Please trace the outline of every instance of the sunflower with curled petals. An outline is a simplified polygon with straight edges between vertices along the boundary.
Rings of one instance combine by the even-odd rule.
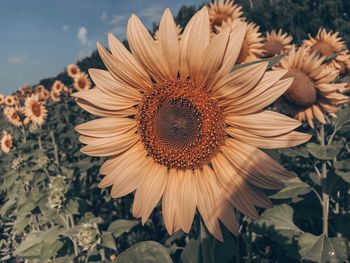
[[[293,48],[286,57],[283,58],[278,65],[274,67],[274,70],[286,69],[288,72],[286,76],[294,78],[293,83],[276,104],[278,108],[285,109],[287,113],[294,115],[300,121],[307,121],[313,129],[314,125],[313,119],[317,119],[320,123],[325,124],[326,122],[324,112],[334,116],[338,110],[340,105],[347,102],[350,99],[342,93],[347,90],[347,83],[332,83],[338,77],[338,72],[322,63],[325,57],[318,57],[316,53],[310,53],[309,48],[302,47],[297,50]]]
[[[41,100],[40,99],[38,95],[33,95],[31,96],[26,98],[25,103],[24,113],[34,124],[41,125],[43,124],[47,115],[47,110],[45,106]]]
[[[327,32],[325,28],[320,28],[318,34],[313,38],[310,34],[308,39],[303,41],[303,46],[310,48],[310,52],[315,52],[319,55],[325,57],[333,55],[335,53],[339,52],[337,56],[325,64],[330,67],[339,71],[342,71],[344,68],[344,66],[350,58],[349,57],[348,51],[344,40],[339,36],[339,32],[334,33],[331,31]]]
[[[243,16],[242,7],[236,4],[235,4],[233,0],[216,0],[214,1],[208,5],[208,9],[210,22],[211,33],[218,33],[218,29],[222,26],[223,22],[227,22],[229,19],[233,21],[237,19],[243,18]]]
[[[10,152],[13,145],[13,140],[12,135],[7,132],[8,131],[3,131],[2,137],[1,138],[0,145],[1,151],[7,154]]]
[[[293,48],[293,44],[291,44],[294,38],[286,33],[283,33],[282,29],[279,30],[273,30],[270,32],[266,32],[266,36],[264,42],[265,55],[268,57],[272,57],[280,54],[289,50]]]
[[[237,64],[244,64],[258,59],[262,57],[265,51],[263,41],[264,39],[262,35],[259,31],[259,26],[252,22],[245,22],[241,20],[233,20],[229,19],[226,21],[224,21],[220,27],[217,27],[217,31],[220,32],[224,29],[228,28],[232,31],[238,26],[242,26],[241,23],[245,24],[246,28],[246,33],[244,37],[240,52],[237,60]]]
[[[242,23],[232,31],[226,29],[211,38],[208,12],[205,6],[189,22],[179,43],[173,17],[168,9],[164,13],[160,23],[158,44],[152,37],[137,16],[132,15],[128,22],[127,35],[131,53],[112,34],[108,37],[111,54],[98,42],[98,51],[108,70],[90,69],[89,74],[96,85],[93,89],[72,94],[83,109],[101,118],[77,126],[76,130],[81,134],[80,141],[87,145],[80,150],[91,156],[110,156],[99,171],[105,176],[98,187],[112,186],[111,194],[114,199],[136,191],[132,212],[145,223],[152,211],[161,199],[165,227],[170,234],[180,229],[189,233],[197,208],[209,232],[219,240],[223,240],[219,220],[236,236],[239,230],[233,207],[253,219],[259,218],[255,207],[271,207],[271,203],[261,189],[280,189],[284,185],[278,180],[294,176],[258,148],[273,148],[294,146],[309,141],[310,135],[294,131],[300,124],[297,120],[264,109],[286,91],[292,82],[292,78],[282,79],[287,70],[267,72],[267,63],[262,62],[231,72],[239,55],[247,27]]]

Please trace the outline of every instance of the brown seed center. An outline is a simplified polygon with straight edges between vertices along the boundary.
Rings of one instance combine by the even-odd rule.
[[[287,91],[284,95],[285,99],[290,102],[299,106],[308,106],[312,104],[316,101],[317,97],[317,91],[315,87],[315,85],[311,78],[305,74],[305,73],[298,70],[292,70],[287,73],[286,77],[294,77],[294,79],[291,85]]]
[[[210,163],[211,158],[218,152],[219,148],[224,142],[224,124],[221,110],[213,99],[212,99],[203,91],[199,89],[190,81],[178,80],[174,81],[168,81],[160,85],[155,85],[151,92],[145,95],[139,109],[139,122],[138,129],[143,143],[150,156],[152,156],[156,162],[171,168],[184,169],[194,169],[199,168],[206,164]]]
[[[311,51],[315,51],[321,55],[322,56],[328,56],[332,55],[335,51],[332,46],[328,43],[324,42],[317,42],[316,44],[311,47]]]
[[[86,84],[86,82],[84,78],[80,78],[78,81],[78,85],[81,89],[85,88]]]
[[[41,113],[41,109],[40,104],[39,104],[36,102],[35,101],[32,105],[32,108],[31,106],[33,114],[37,117],[40,117]]]
[[[268,41],[264,43],[264,47],[267,52],[267,56],[271,57],[280,54],[283,50],[283,44],[278,41],[274,40],[272,41]]]
[[[8,138],[5,142],[5,146],[8,148],[11,148],[12,144],[11,140],[9,139]]]

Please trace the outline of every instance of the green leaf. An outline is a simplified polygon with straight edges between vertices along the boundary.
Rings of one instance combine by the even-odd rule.
[[[152,241],[145,241],[136,244],[128,249],[122,253],[117,257],[117,263],[173,263],[173,262],[166,248],[160,244],[156,242]]]
[[[285,199],[297,197],[304,195],[310,192],[311,191],[311,187],[307,184],[302,181],[297,177],[295,177],[295,178],[283,181],[285,182],[283,183],[287,186],[281,190],[277,193],[273,195],[270,196],[270,198],[277,199]]]
[[[201,250],[201,243],[199,238],[197,239],[195,239],[191,238],[182,253],[180,258],[182,263],[199,263]]]
[[[14,229],[15,233],[19,234],[24,230],[26,226],[30,224],[31,219],[30,216],[18,216],[14,224]]]
[[[260,218],[256,223],[260,227],[262,228],[262,233],[267,234],[266,232],[270,232],[271,238],[277,241],[281,241],[281,239],[289,244],[291,244],[294,238],[299,236],[303,231],[296,226],[293,221],[293,210],[290,206],[283,204],[285,205],[277,205],[272,208],[267,210],[263,213]]]
[[[115,240],[112,234],[108,232],[102,232],[102,245],[105,247],[110,248],[114,250],[118,249],[116,247]]]
[[[131,220],[118,219],[110,224],[107,230],[107,231],[112,233],[116,239],[119,236],[128,231],[136,225],[138,224],[138,221],[134,220],[133,221]]]
[[[21,257],[28,259],[40,257],[42,245],[41,237],[42,233],[40,232],[31,232],[26,238],[17,248],[15,251],[15,255]]]
[[[324,64],[329,62],[336,58],[340,53],[341,52],[336,52],[330,55],[325,57],[322,63]]]
[[[279,149],[279,152],[283,155],[287,156],[288,157],[294,158],[299,156],[301,157],[308,158],[309,156],[308,151],[306,147],[299,147],[301,148],[293,147],[295,148],[291,148]]]
[[[236,65],[232,68],[231,72],[241,69],[245,67],[259,63],[266,62],[268,62],[267,70],[271,68],[287,55],[288,52],[286,52],[279,55],[269,58],[267,58],[261,59],[244,64],[240,64]]]
[[[350,183],[350,171],[346,172],[343,172],[339,170],[335,170],[335,173],[339,176],[345,181],[348,183]]]
[[[350,124],[350,108],[348,107],[341,110],[337,113],[337,118],[334,118],[334,128],[335,130],[339,130],[344,126],[348,124]]]
[[[51,243],[43,243],[42,247],[41,248],[40,262],[46,262],[51,258],[56,255],[59,250],[63,247],[63,243],[60,241],[56,240],[55,242]]]
[[[341,150],[341,148],[344,146],[341,144],[335,144],[324,146],[314,143],[308,143],[307,146],[308,150],[310,154],[318,159],[323,160],[330,160],[334,159],[338,155]]]
[[[334,167],[338,170],[350,170],[350,159],[344,159],[346,160],[339,161],[335,161],[334,163]]]
[[[329,238],[323,235],[317,236],[307,233],[305,233],[300,237],[298,241],[300,249],[300,253],[303,259],[309,260],[315,262],[321,263],[328,262],[343,262],[347,257],[347,248],[346,241],[341,238]]]

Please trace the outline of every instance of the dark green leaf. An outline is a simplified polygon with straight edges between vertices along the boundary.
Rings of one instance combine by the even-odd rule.
[[[145,241],[136,244],[122,253],[117,257],[117,263],[173,263],[173,262],[166,248],[160,244],[156,242],[152,241]]]
[[[292,158],[300,156],[306,158],[310,157],[309,156],[308,151],[306,147],[302,147],[298,148],[294,147],[295,148],[290,148],[280,149],[279,152],[283,155],[287,156],[288,157],[292,157]]]
[[[116,238],[128,231],[133,227],[138,224],[138,221],[134,220],[135,221],[120,219],[118,219],[110,224],[107,231],[112,233]]]
[[[105,247],[110,248],[115,250],[117,249],[116,247],[115,240],[112,234],[108,232],[103,232],[102,235],[102,245]]]
[[[298,242],[300,249],[300,253],[303,259],[310,260],[314,262],[322,263],[327,262],[343,262],[347,257],[347,248],[346,241],[340,238],[329,238],[323,235],[317,236],[307,233],[305,233],[300,237]]]
[[[241,69],[248,66],[263,62],[268,62],[268,64],[267,68],[269,69],[271,68],[287,55],[287,52],[284,53],[270,58],[268,58],[260,59],[255,61],[244,64],[240,64],[236,65],[233,67],[231,72]]]
[[[346,172],[343,172],[339,170],[336,170],[335,173],[339,176],[345,181],[348,183],[350,183],[350,171]]]
[[[321,160],[331,160],[335,158],[339,153],[340,152],[343,145],[339,144],[335,144],[324,146],[314,143],[308,143],[307,146],[309,153],[315,157]]]
[[[298,197],[301,195],[305,195],[311,191],[311,189],[309,185],[303,182],[297,177],[294,178],[289,180],[285,180],[284,183],[287,186],[281,190],[277,193],[273,195],[270,196],[271,198],[276,199],[284,199]]]

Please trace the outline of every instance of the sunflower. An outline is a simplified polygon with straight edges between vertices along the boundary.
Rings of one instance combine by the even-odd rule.
[[[21,127],[23,125],[22,122],[22,118],[23,112],[21,108],[15,107],[10,107],[6,106],[8,107],[4,107],[3,111],[4,115],[9,122],[13,125],[17,127]]]
[[[176,25],[177,34],[178,38],[178,42],[179,40],[180,42],[181,38],[182,29],[180,25]],[[154,38],[156,41],[157,43],[159,40],[159,30],[155,30],[157,31],[154,33]]]
[[[0,105],[4,104],[5,102],[5,96],[2,94],[0,94]]]
[[[41,125],[43,124],[45,119],[47,115],[47,111],[45,106],[44,106],[42,101],[40,101],[39,96],[35,95],[26,98],[25,103],[25,107],[24,112],[26,116],[26,117],[30,118],[30,119],[34,124]]]
[[[339,36],[339,32],[332,33],[332,31],[327,32],[326,30],[321,28],[318,33],[315,37],[309,35],[309,39],[303,41],[303,46],[310,47],[310,52],[317,52],[321,56],[326,57],[332,55],[337,52],[339,52],[337,57],[328,62],[327,65],[334,69],[341,71],[345,62],[349,60],[348,49],[347,51],[346,45],[343,39]]]
[[[112,34],[108,37],[111,54],[101,44],[97,44],[98,51],[108,70],[90,69],[89,73],[97,88],[73,94],[80,106],[87,111],[101,118],[80,125],[75,129],[81,134],[80,141],[87,145],[80,150],[91,156],[111,156],[100,168],[101,174],[105,175],[98,187],[112,186],[111,196],[117,198],[135,191],[133,214],[145,223],[154,208],[161,199],[165,227],[170,234],[180,229],[189,232],[197,208],[210,232],[219,240],[223,240],[219,220],[233,233],[237,235],[239,231],[233,207],[254,219],[259,218],[254,206],[266,208],[272,205],[261,189],[279,189],[284,186],[277,180],[294,176],[258,148],[290,147],[306,142],[311,136],[293,130],[301,124],[297,120],[263,109],[284,93],[292,82],[291,78],[281,80],[287,71],[266,72],[267,62],[258,63],[230,72],[237,60],[246,29],[244,23],[232,32],[226,29],[211,38],[208,12],[205,6],[190,20],[179,43],[177,39],[177,32],[173,17],[168,9],[163,13],[159,30],[160,39],[158,45],[137,16],[132,15],[128,22],[127,35],[132,54]]]
[[[235,4],[233,0],[216,0],[209,4],[208,9],[209,14],[211,31],[214,33],[218,33],[217,27],[221,27],[223,22],[226,22],[229,18],[233,21],[236,19],[242,18],[243,14],[242,9],[242,7],[236,4]]]
[[[19,89],[19,93],[23,96],[31,95],[33,92],[33,90],[28,83],[26,83]]]
[[[338,72],[334,69],[322,64],[324,57],[318,57],[315,52],[310,54],[309,48],[302,47],[297,50],[293,48],[286,57],[283,58],[278,65],[273,68],[277,70],[285,69],[289,71],[286,76],[294,78],[293,83],[277,103],[277,108],[285,109],[287,113],[294,115],[300,121],[307,121],[312,128],[314,128],[313,120],[316,118],[320,123],[326,124],[324,113],[328,113],[334,116],[338,109],[338,106],[348,101],[348,97],[342,94],[347,88],[347,83],[331,83],[338,77]]]
[[[290,43],[293,41],[293,37],[287,34],[282,32],[282,29],[281,29],[277,31],[275,30],[270,31],[272,32],[267,32],[266,35],[265,39],[264,44],[265,53],[267,57],[272,57],[281,53],[289,50],[293,48],[293,45]]]
[[[59,102],[61,99],[60,95],[61,95],[59,92],[52,90],[51,89],[50,96],[52,100],[52,101],[57,102]]]
[[[11,134],[10,134],[5,131],[3,131],[3,134],[1,140],[1,150],[5,153],[9,153],[13,145],[13,140]]]
[[[16,103],[14,96],[10,95],[8,96],[6,96],[5,99],[5,105],[10,106],[14,106]]]
[[[240,20],[233,20],[229,19],[226,21],[224,21],[220,27],[217,27],[217,31],[220,32],[225,28],[230,28],[231,32],[232,31],[239,27],[243,26],[239,24],[245,23],[247,29],[241,48],[240,53],[237,60],[237,64],[242,64],[250,62],[256,60],[261,57],[262,57],[265,51],[264,48],[263,39],[262,35],[259,31],[259,26],[252,22],[247,23]]]
[[[74,81],[73,85],[76,90],[79,91],[87,90],[91,88],[91,84],[90,79],[89,79],[87,74],[83,73],[79,73],[74,79]]]
[[[50,96],[50,92],[46,89],[45,88],[41,90],[38,95],[40,99],[40,100],[44,101],[48,100],[48,99]]]
[[[69,65],[68,65],[66,70],[68,75],[72,78],[75,78],[80,72],[80,68],[75,64],[71,64]]]
[[[65,85],[59,80],[55,80],[55,81],[52,86],[51,89],[52,90],[57,92],[60,93],[62,92]]]

